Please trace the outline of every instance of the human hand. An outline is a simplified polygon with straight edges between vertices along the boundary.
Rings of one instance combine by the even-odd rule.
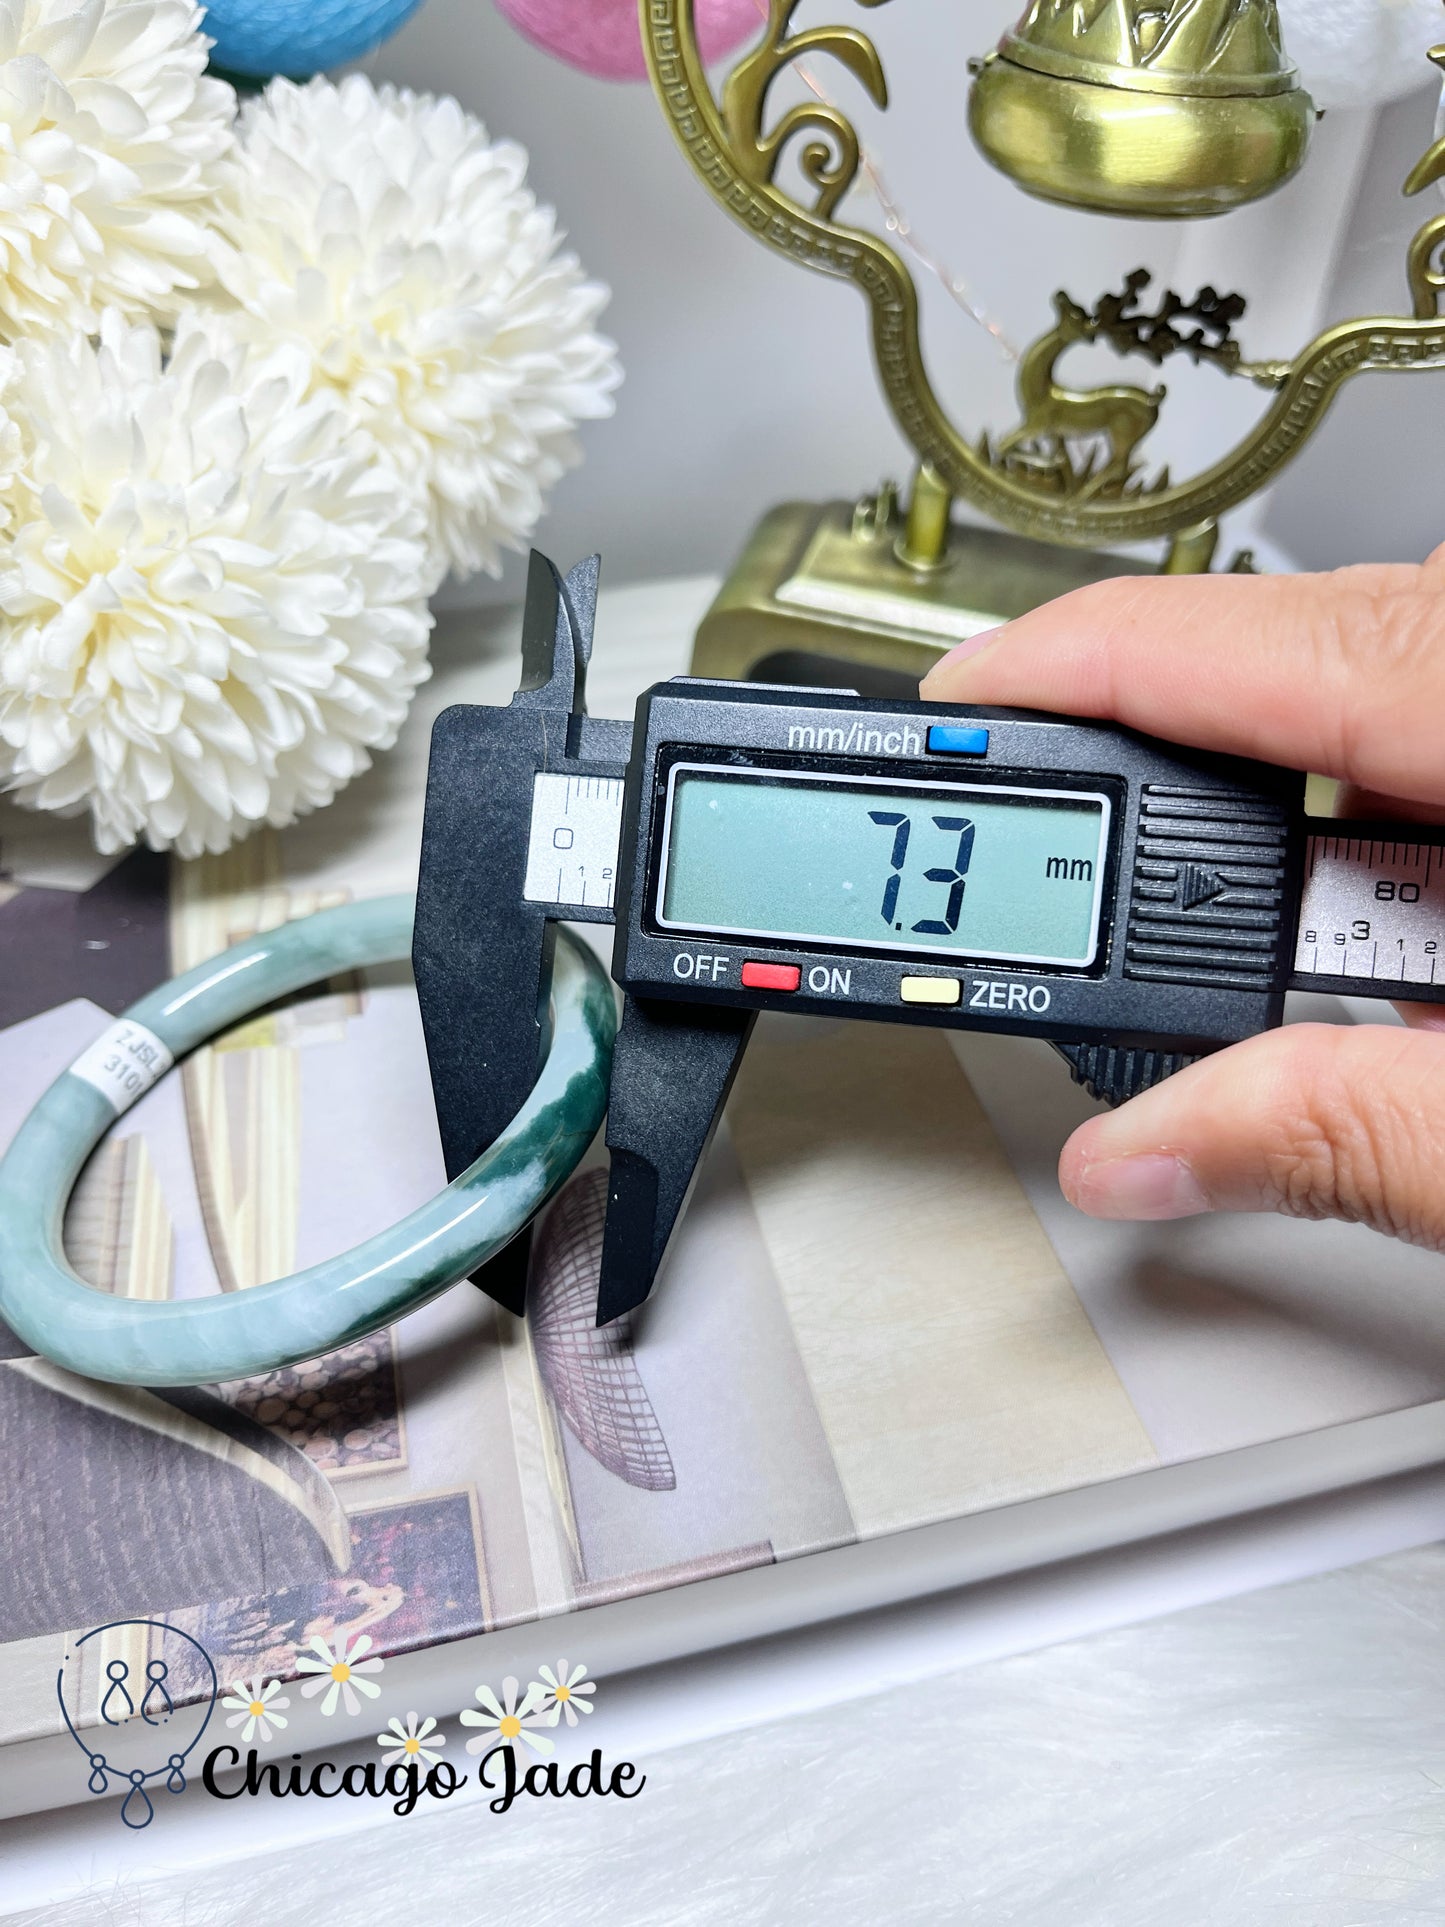
[[[1422,567],[1369,566],[1316,577],[1127,577],[1076,592],[950,654],[924,680],[925,699],[1012,706],[1112,720],[1173,742],[1335,776],[1347,784],[1341,814],[1445,820],[1445,551],[1444,547]],[[1093,1217],[1158,1221],[1229,1209],[1359,1221],[1412,1243],[1445,1250],[1445,1006],[1400,1006],[1407,1027],[1300,1025],[1259,1037],[1204,1060],[1115,1112],[1088,1121],[1064,1147],[1059,1177],[1068,1200]]]

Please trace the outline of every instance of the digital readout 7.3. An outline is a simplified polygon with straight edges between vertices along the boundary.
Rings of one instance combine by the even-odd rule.
[[[716,765],[678,763],[670,770],[657,918],[662,928],[790,941],[833,941],[859,948],[1088,968],[1097,952],[1112,803],[1104,794],[718,769]]]

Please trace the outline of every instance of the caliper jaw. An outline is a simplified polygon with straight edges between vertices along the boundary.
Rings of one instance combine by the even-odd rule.
[[[611,907],[529,901],[525,896],[535,783],[538,775],[624,779],[631,752],[631,725],[586,716],[585,675],[593,641],[599,562],[591,557],[562,579],[549,561],[533,553],[524,615],[521,683],[509,707],[457,706],[439,717],[432,737],[413,959],[448,1179],[466,1169],[496,1138],[528,1097],[541,1064],[546,992],[557,921],[614,922]],[[615,1052],[607,1135],[612,1168],[597,1321],[608,1323],[647,1298],[732,1083],[756,1013],[628,999]],[[509,1311],[524,1312],[530,1240],[524,1232],[474,1279]]]
[[[642,1303],[649,1295],[700,1166],[713,1137],[756,1020],[756,1011],[640,999],[627,995],[616,1047],[607,1124],[611,1169],[596,1322],[604,1326]]]
[[[433,729],[413,951],[413,962],[448,1179],[454,1179],[491,1145],[526,1100],[539,1072],[556,921],[613,922],[611,908],[530,902],[524,899],[534,787],[538,774],[624,778],[631,748],[629,724],[590,718],[585,714],[585,676],[594,630],[599,558],[588,558],[563,580],[549,560],[533,552],[524,614],[522,682],[509,707],[457,706],[444,712]],[[474,1279],[506,1308],[520,1314],[524,1307],[529,1238],[524,1232]]]

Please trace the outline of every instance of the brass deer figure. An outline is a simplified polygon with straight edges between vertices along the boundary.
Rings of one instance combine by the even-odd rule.
[[[1083,390],[1066,387],[1057,378],[1057,365],[1069,348],[1098,340],[1100,320],[1061,291],[1053,297],[1059,324],[1034,343],[1021,360],[1017,388],[1023,421],[998,444],[996,465],[1021,471],[1063,492],[1091,497],[1121,497],[1135,474],[1135,451],[1156,425],[1167,391],[1163,386],[1148,391],[1128,384]],[[1070,456],[1069,444],[1102,438],[1108,449],[1108,458],[1100,467],[1096,457],[1077,469]]]

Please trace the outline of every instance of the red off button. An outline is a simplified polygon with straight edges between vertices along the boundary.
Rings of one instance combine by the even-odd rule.
[[[741,982],[744,988],[786,993],[796,992],[800,988],[801,976],[801,967],[780,965],[748,960],[742,965]]]

